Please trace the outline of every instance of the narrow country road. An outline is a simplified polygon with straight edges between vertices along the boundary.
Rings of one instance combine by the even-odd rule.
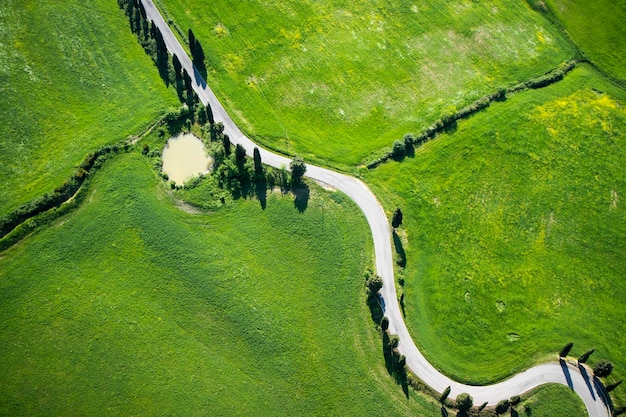
[[[384,285],[380,292],[384,301],[385,313],[389,320],[389,330],[400,337],[399,348],[400,352],[405,355],[407,365],[415,375],[438,392],[442,392],[450,385],[451,391],[449,398],[453,399],[460,394],[466,392],[472,396],[475,404],[487,403],[494,405],[501,400],[520,394],[545,383],[557,383],[569,386],[583,399],[590,417],[609,417],[610,413],[603,397],[603,393],[598,387],[590,371],[572,364],[552,362],[533,367],[502,382],[488,386],[469,386],[454,381],[439,372],[428,362],[417,348],[409,333],[400,310],[395,289],[390,225],[384,210],[374,195],[362,181],[327,169],[307,164],[306,176],[340,190],[351,198],[364,213],[371,230],[375,248],[376,272],[382,277]],[[162,33],[169,52],[177,55],[182,65],[192,77],[194,89],[203,103],[210,105],[216,121],[221,121],[224,125],[224,132],[229,135],[232,143],[240,144],[245,148],[248,155],[252,155],[254,147],[258,147],[264,163],[274,167],[289,166],[291,159],[278,155],[259,147],[244,135],[235,124],[212,91],[194,67],[189,57],[154,4],[152,0],[142,0],[148,17],[158,26]]]

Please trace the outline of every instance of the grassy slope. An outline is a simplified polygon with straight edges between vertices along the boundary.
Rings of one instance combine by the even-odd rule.
[[[532,396],[520,404],[515,408],[519,415],[524,416],[532,416],[561,417],[588,416],[586,409],[581,399],[573,394],[568,387],[560,385],[549,385],[538,388]]]
[[[164,0],[169,11],[184,30],[191,26],[203,46],[210,66],[209,82],[241,127],[264,144],[283,151],[322,158],[324,163],[355,165],[370,154],[410,131],[418,131],[438,117],[450,106],[460,107],[495,89],[545,72],[570,56],[572,52],[560,36],[539,13],[533,11],[523,2],[463,2],[432,0],[415,4],[405,1],[345,2],[289,1],[252,1]],[[229,32],[223,36],[217,36],[219,24]]]
[[[428,409],[421,399],[408,401],[385,371],[379,339],[374,332],[364,301],[362,270],[372,254],[366,224],[352,204],[334,202],[327,194],[314,189],[307,211],[300,215],[289,197],[270,196],[264,212],[255,201],[240,201],[208,215],[190,215],[176,209],[144,158],[133,154],[118,157],[97,174],[88,202],[76,212],[3,253],[0,259],[0,364],[0,414],[90,414],[199,415],[425,415]]]
[[[603,0],[597,1],[575,0],[547,0],[550,4],[572,39],[594,63],[614,77],[626,81],[626,34],[624,23],[626,19],[626,1],[622,0],[614,1]]]
[[[563,81],[551,87],[519,94],[460,124],[456,133],[442,136],[417,151],[414,159],[386,164],[367,174],[367,179],[390,211],[397,206],[405,211],[405,231],[408,236],[406,282],[407,321],[417,342],[434,365],[457,379],[479,383],[501,379],[557,352],[569,340],[575,341],[574,356],[594,346],[599,349],[593,360],[608,358],[616,364],[618,378],[626,367],[623,332],[626,264],[624,260],[626,233],[624,197],[626,193],[626,128],[625,95],[586,67],[576,70]]]
[[[7,0],[0,4],[0,138],[0,217],[23,203],[52,190],[68,178],[86,154],[104,144],[118,141],[149,123],[166,107],[176,105],[176,96],[163,85],[150,59],[146,56],[130,31],[125,16],[111,0],[48,2]]]

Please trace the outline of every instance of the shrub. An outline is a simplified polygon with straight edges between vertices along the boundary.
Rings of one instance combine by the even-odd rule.
[[[389,326],[389,321],[387,317],[385,315],[381,321],[380,326],[381,326],[381,330],[386,331],[388,330]]]
[[[366,280],[366,285],[368,289],[370,295],[373,295],[377,293],[382,288],[383,284],[382,278],[378,275],[372,274]]]
[[[470,395],[466,393],[463,393],[456,397],[456,408],[461,411],[467,411],[471,408],[473,407],[473,399]]]
[[[605,377],[610,375],[613,369],[613,365],[611,362],[607,361],[600,361],[593,369],[594,375],[597,377],[601,377],[599,378]]]
[[[406,146],[404,141],[397,140],[393,142],[392,149],[392,155],[395,157],[401,157],[405,155],[406,150]]]
[[[298,184],[302,181],[302,177],[303,177],[306,171],[306,165],[301,157],[295,156],[290,164],[291,172],[291,178],[292,184]]]
[[[502,414],[506,412],[509,408],[510,407],[510,403],[509,400],[501,400],[496,406],[496,410],[495,408],[496,414]]]

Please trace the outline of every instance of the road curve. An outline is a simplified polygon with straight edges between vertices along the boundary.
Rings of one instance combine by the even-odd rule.
[[[307,164],[306,176],[340,190],[351,198],[363,212],[371,229],[374,244],[377,274],[382,277],[384,285],[380,292],[383,301],[384,311],[389,320],[389,331],[399,336],[399,351],[406,356],[407,365],[415,375],[438,392],[443,392],[449,385],[451,389],[449,398],[453,399],[461,393],[470,393],[476,405],[486,402],[490,405],[494,405],[501,400],[526,392],[540,385],[548,383],[559,383],[570,387],[581,397],[585,404],[590,417],[610,417],[610,412],[605,402],[603,391],[589,370],[563,361],[538,365],[497,384],[486,386],[470,386],[456,382],[437,371],[423,356],[412,339],[404,322],[399,306],[395,288],[391,242],[391,231],[387,217],[382,207],[374,195],[363,182],[355,178],[323,168]],[[291,159],[271,152],[260,147],[245,136],[235,124],[212,91],[195,68],[187,54],[154,4],[152,0],[142,0],[147,15],[160,29],[169,52],[177,55],[182,65],[192,77],[194,89],[203,103],[210,105],[215,120],[224,123],[224,132],[228,134],[232,143],[240,144],[246,149],[246,153],[251,156],[254,148],[258,146],[263,163],[274,167],[289,166]]]

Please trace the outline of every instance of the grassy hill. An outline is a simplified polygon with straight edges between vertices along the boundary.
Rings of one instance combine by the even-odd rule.
[[[546,19],[523,2],[463,2],[432,0],[413,4],[405,1],[346,2],[338,1],[239,2],[196,0],[163,0],[168,12],[184,31],[191,27],[203,46],[209,68],[209,82],[241,127],[262,144],[284,152],[302,154],[309,159],[318,158],[325,164],[355,166],[371,153],[386,147],[409,131],[418,131],[452,108],[459,108],[496,89],[546,72],[572,56],[573,50]]]
[[[294,208],[292,198],[271,194],[264,211],[256,201],[241,200],[214,213],[190,215],[177,208],[145,158],[133,154],[119,156],[96,175],[88,201],[76,212],[3,253],[0,259],[0,360],[1,374],[0,413],[5,415],[62,414],[83,415],[99,414],[264,415],[424,415],[424,400],[408,401],[386,372],[378,336],[374,332],[364,300],[363,271],[372,254],[366,223],[355,207],[343,198],[315,189],[304,214]]]
[[[129,30],[127,20],[114,1],[97,0],[86,3],[76,0],[56,2],[21,1],[9,0],[0,3],[0,91],[2,98],[0,105],[0,138],[0,216],[62,184],[74,171],[85,155],[102,145],[118,141],[146,126],[168,107],[177,105],[176,94],[166,89],[152,63]]]
[[[621,197],[626,193],[626,113],[624,106],[626,95],[587,67],[578,68],[560,83],[547,88],[518,94],[459,124],[456,131],[437,138],[416,151],[414,159],[387,163],[368,173],[366,178],[391,211],[401,206],[406,220],[400,234],[406,253],[405,287],[406,321],[426,356],[445,373],[463,381],[482,383],[496,381],[555,355],[566,342],[573,341],[575,357],[595,346],[594,361],[604,358],[615,362],[617,380],[625,373],[626,359],[621,348],[626,340],[621,330],[626,312],[622,301],[626,296],[624,254],[626,250],[626,211]]]

